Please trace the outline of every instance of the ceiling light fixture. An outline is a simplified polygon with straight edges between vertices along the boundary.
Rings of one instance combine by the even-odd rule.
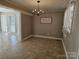
[[[33,10],[32,12],[33,14],[38,16],[44,13],[44,11],[40,9],[40,5],[39,7],[40,1],[38,0],[37,2],[38,8]]]

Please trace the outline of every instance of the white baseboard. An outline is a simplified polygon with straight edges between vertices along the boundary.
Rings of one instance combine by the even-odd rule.
[[[50,36],[46,36],[40,35],[30,35],[26,37],[22,40],[26,40],[32,37],[36,37],[43,38],[53,39],[62,40],[62,38],[58,38]]]
[[[32,37],[32,35],[30,35],[26,37],[22,40],[26,40]]]
[[[32,35],[32,37],[36,37],[43,38],[53,39],[62,40],[62,38],[58,38],[50,36],[46,36],[40,35]]]
[[[66,48],[66,47],[63,40],[62,39],[63,46],[66,56],[67,59],[68,59],[68,54]]]

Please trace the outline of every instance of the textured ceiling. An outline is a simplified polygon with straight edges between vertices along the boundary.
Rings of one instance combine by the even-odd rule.
[[[41,1],[40,6],[41,9],[46,11],[47,12],[59,11],[63,11],[66,7],[69,0],[39,0]],[[20,4],[26,7],[27,11],[31,12],[33,9],[37,8],[37,0],[8,0],[10,1],[17,2],[15,3]]]

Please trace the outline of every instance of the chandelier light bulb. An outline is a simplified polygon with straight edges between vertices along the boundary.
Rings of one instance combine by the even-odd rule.
[[[42,11],[41,9],[40,11]]]
[[[37,11],[36,8],[35,11]]]
[[[34,12],[34,11],[35,10],[31,11]]]
[[[39,10],[38,13],[40,13]]]

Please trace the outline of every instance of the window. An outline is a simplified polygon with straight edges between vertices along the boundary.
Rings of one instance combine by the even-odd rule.
[[[71,3],[67,9],[66,8],[64,19],[63,32],[69,33],[70,35],[71,31],[72,24],[74,12],[74,3]]]

